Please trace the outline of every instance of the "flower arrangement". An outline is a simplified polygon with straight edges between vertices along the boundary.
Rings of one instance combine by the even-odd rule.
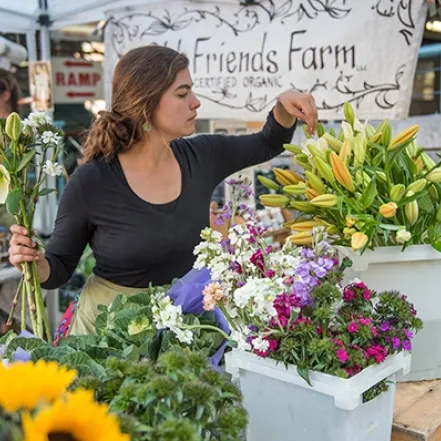
[[[87,441],[92,440],[129,441],[130,436],[121,432],[119,420],[114,414],[110,413],[107,405],[95,402],[93,392],[80,387],[73,391],[69,390],[77,375],[77,371],[60,366],[56,362],[39,360],[38,362],[14,363],[7,366],[0,364],[0,387],[2,392],[0,398],[0,431],[1,439],[7,439],[13,441],[45,441],[49,440],[60,441]]]
[[[345,103],[344,109],[345,119],[341,124],[341,131],[337,137],[332,128],[328,134],[320,124],[317,139],[308,136],[303,146],[285,145],[285,149],[294,154],[294,163],[302,169],[302,175],[279,169],[274,169],[275,180],[259,177],[260,182],[271,190],[270,194],[262,195],[260,199],[263,205],[286,207],[300,213],[288,226],[293,230],[292,241],[301,245],[311,241],[311,231],[314,226],[321,225],[327,229],[333,244],[351,246],[353,250],[373,249],[379,246],[400,245],[405,249],[408,245],[429,244],[441,252],[441,162],[437,163],[417,145],[415,138],[419,128],[414,125],[392,137],[390,122],[384,120],[376,129],[366,121],[363,125],[357,118],[350,103]]]
[[[61,131],[56,128],[46,114],[37,112],[30,114],[28,118],[22,121],[17,113],[10,114],[7,119],[0,121],[0,148],[2,159],[0,167],[0,204],[5,204],[8,212],[15,217],[18,224],[24,226],[33,240],[38,242],[37,238],[33,237],[33,223],[36,205],[39,198],[56,190],[43,187],[48,175],[53,176],[62,175],[64,168],[56,162],[63,145],[63,136]],[[22,305],[21,328],[26,329],[28,308],[30,314],[32,329],[37,337],[46,337],[50,342],[51,336],[40,285],[36,261],[23,263],[23,274],[13,304],[9,319],[10,323],[16,307],[21,298]],[[35,171],[35,182],[30,181],[29,174],[31,170]]]
[[[305,380],[309,382],[309,371],[319,371],[345,378],[352,377],[368,366],[383,362],[387,356],[402,351],[410,351],[413,334],[423,326],[413,306],[397,292],[376,293],[357,280],[346,286],[341,286],[344,269],[352,263],[347,258],[338,263],[336,251],[327,241],[328,237],[324,227],[315,227],[312,232],[312,243],[310,247],[299,247],[288,240],[280,250],[273,250],[264,240],[265,231],[251,217],[246,223],[231,226],[227,239],[223,239],[221,234],[207,227],[201,233],[202,242],[193,250],[197,256],[194,267],[198,269],[209,268],[212,280],[203,289],[203,306],[208,311],[220,309],[228,321],[232,331],[228,339],[240,349],[253,352],[261,357],[267,357],[295,366]]]

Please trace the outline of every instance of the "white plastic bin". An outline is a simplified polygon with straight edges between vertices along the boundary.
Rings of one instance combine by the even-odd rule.
[[[390,441],[394,406],[395,388],[394,378],[397,371],[410,369],[411,356],[402,353],[389,357],[380,365],[370,367],[350,379],[342,379],[326,374],[311,372],[310,377],[313,387],[309,386],[298,374],[295,366],[288,367],[269,359],[261,359],[254,354],[238,350],[234,350],[226,355],[226,363],[227,371],[239,377],[240,387],[244,397],[244,405],[249,414],[249,423],[247,431],[247,441]],[[362,393],[386,377],[391,381],[389,390],[368,403],[362,403]]]
[[[391,290],[396,290],[407,296],[409,301],[414,303],[418,315],[423,321],[424,329],[419,332],[412,341],[412,364],[410,373],[406,377],[398,376],[397,381],[417,381],[441,378],[441,254],[428,245],[409,246],[403,253],[400,247],[380,247],[373,251],[367,250],[361,257],[358,252],[354,252],[349,248],[339,247],[340,258],[349,257],[353,262],[353,266],[345,271],[344,283],[348,283],[354,278],[359,278],[371,289],[378,291]]]

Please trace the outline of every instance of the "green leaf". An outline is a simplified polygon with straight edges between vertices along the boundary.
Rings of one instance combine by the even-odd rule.
[[[10,342],[5,353],[5,357],[8,358],[12,357],[13,353],[19,348],[24,350],[30,352],[35,349],[46,344],[44,341],[38,338],[31,338],[17,337]]]
[[[369,183],[365,189],[364,189],[361,200],[364,208],[371,206],[374,200],[377,195],[376,178],[376,176],[374,176]]]
[[[56,189],[50,188],[44,188],[40,191],[39,192],[39,196],[45,196],[52,193],[57,191]]]
[[[430,214],[434,208],[434,205],[428,193],[425,193],[420,199],[419,197],[418,204],[419,208],[424,212],[428,214]]]
[[[36,150],[31,150],[24,154],[18,166],[16,171],[17,173],[24,169],[31,161],[35,155],[36,154]]]
[[[17,187],[17,188],[12,189],[8,194],[6,201],[6,207],[9,214],[13,216],[17,214],[19,205],[22,195],[21,188]]]
[[[437,240],[433,242],[432,243],[432,247],[439,252],[441,252],[441,240]]]
[[[137,361],[138,361],[140,357],[140,353],[139,348],[135,345],[131,345],[123,350],[122,353],[123,358],[128,360]]]
[[[381,229],[389,231],[398,231],[401,229],[405,229],[405,226],[399,225],[385,224],[381,223],[379,226]]]
[[[94,375],[103,380],[106,376],[106,372],[105,368],[96,362],[89,356],[85,353],[81,352],[76,352],[65,355],[60,361],[60,363],[68,367],[76,369],[79,372],[80,376],[85,375]]]
[[[312,387],[312,384],[309,377],[309,369],[297,367],[298,374],[299,374],[301,378],[302,378],[306,381],[308,385]]]

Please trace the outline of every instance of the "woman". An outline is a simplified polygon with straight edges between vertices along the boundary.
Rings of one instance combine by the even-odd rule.
[[[189,272],[194,261],[193,249],[200,240],[200,231],[209,224],[209,208],[212,192],[219,183],[234,172],[269,160],[283,151],[283,143],[291,142],[296,118],[304,120],[312,134],[316,129],[317,111],[312,97],[292,90],[282,93],[260,133],[242,136],[205,135],[183,138],[194,133],[199,101],[193,92],[188,58],[172,49],[158,46],[147,46],[132,50],[121,58],[115,69],[113,80],[111,110],[102,113],[92,126],[85,143],[82,164],[69,180],[60,202],[54,231],[44,256],[39,254],[23,227],[15,225],[11,228],[13,235],[9,261],[19,269],[22,262],[37,261],[43,289],[55,289],[66,283],[74,271],[86,245],[90,243],[96,259],[96,267],[81,293],[69,331],[70,335],[93,334],[98,304],[109,304],[118,293],[136,293],[149,286],[167,284]]]

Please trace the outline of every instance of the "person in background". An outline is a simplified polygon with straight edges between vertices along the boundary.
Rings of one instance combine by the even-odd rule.
[[[201,104],[194,92],[188,57],[167,47],[152,45],[131,50],[119,60],[113,75],[111,109],[102,112],[92,126],[85,143],[82,163],[71,177],[61,197],[54,231],[49,242],[45,255],[40,254],[22,226],[13,225],[9,261],[21,270],[21,262],[37,262],[41,282],[44,289],[56,289],[68,281],[75,269],[86,246],[90,244],[96,260],[94,272],[65,316],[56,336],[94,334],[99,305],[109,305],[118,293],[131,294],[141,292],[150,285],[163,285],[183,276],[192,268],[195,258],[193,250],[200,241],[200,231],[209,224],[209,208],[213,190],[227,177],[241,170],[267,161],[283,152],[283,144],[291,142],[297,119],[305,121],[311,134],[316,131],[318,116],[312,95],[291,90],[281,93],[269,111],[265,126],[259,133],[236,136],[214,135],[194,135],[197,112]]]
[[[4,69],[0,69],[0,119],[5,119],[13,112],[19,113],[19,100],[21,96],[20,88],[18,82],[12,73]],[[6,232],[15,221],[14,217],[9,214],[4,206],[0,208],[0,228],[5,228]],[[17,322],[13,323],[12,327],[6,326],[7,314],[0,310],[0,336],[7,332],[10,329],[17,330]]]

